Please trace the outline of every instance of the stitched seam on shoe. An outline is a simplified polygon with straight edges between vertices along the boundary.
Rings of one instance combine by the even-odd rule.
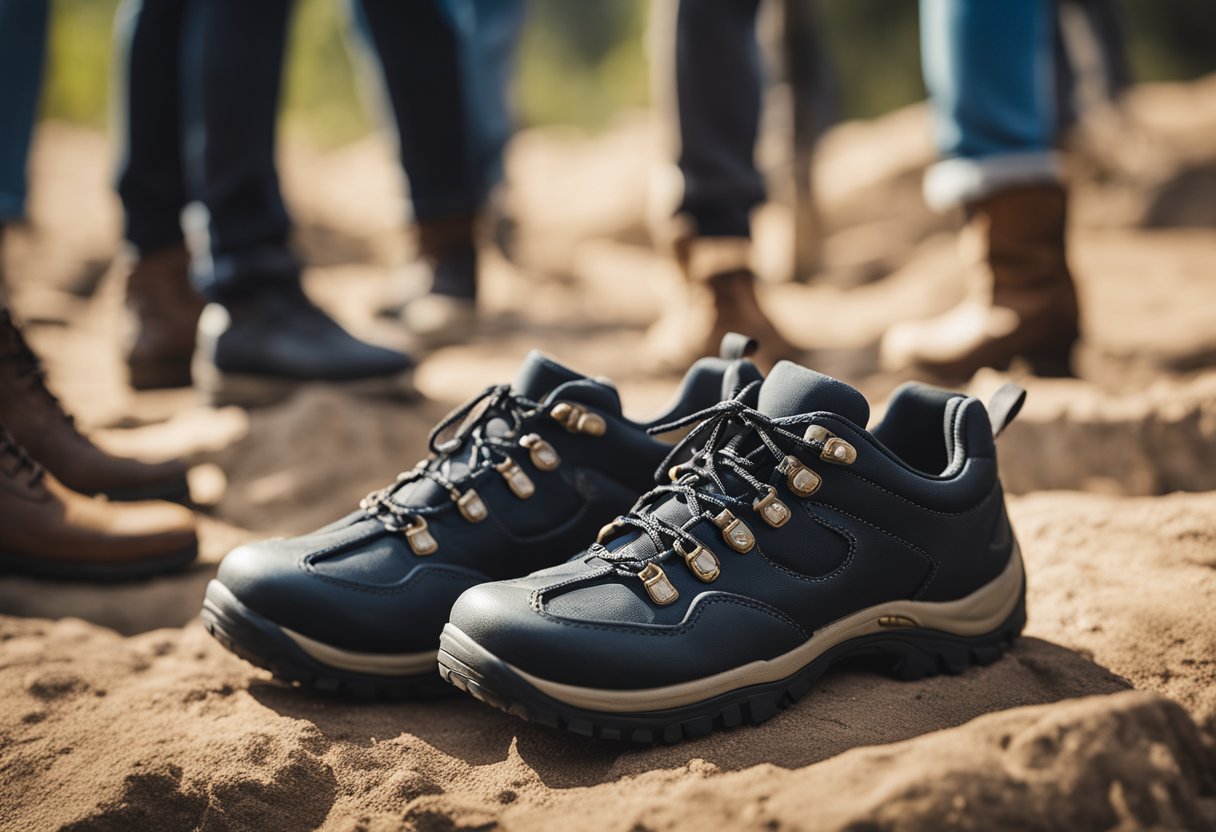
[[[539,600],[542,594],[550,592],[610,574],[613,570],[608,566],[603,566],[589,573],[577,575],[557,583],[533,590],[529,595],[529,605],[535,611],[547,616],[543,609],[543,603]]]
[[[960,518],[978,511],[985,506],[999,487],[999,479],[995,478],[992,487],[977,503],[968,508],[955,512],[946,512],[926,506],[888,489],[867,477],[854,471],[846,469],[844,472],[893,497],[919,510],[942,517],[956,517]]]
[[[790,569],[767,555],[757,540],[756,548],[763,559],[775,568],[791,577],[801,581],[816,583],[823,582],[837,577],[853,560],[857,547],[857,540],[848,530],[810,512],[806,504],[800,503],[803,509],[813,521],[835,531],[848,541],[848,553],[843,561],[830,572],[820,576],[808,576]]]
[[[922,583],[920,587],[912,597],[917,598],[932,581],[937,572],[939,565],[938,561],[928,552],[920,546],[866,520],[840,508],[821,503],[816,503],[828,509],[836,511],[881,533],[919,554],[929,563],[931,570],[929,575]]]
[[[375,587],[351,582],[310,569],[300,568],[308,575],[333,585],[373,595],[393,595],[402,594],[429,575],[455,582],[466,582],[472,580],[474,584],[488,581],[487,577],[472,570],[465,572],[457,572],[458,567],[436,564],[414,570],[404,582],[388,586]]]
[[[655,625],[645,628],[630,623],[610,624],[597,624],[560,617],[547,612],[539,602],[538,594],[545,590],[535,591],[530,601],[533,611],[547,620],[559,625],[585,629],[609,632],[626,632],[631,634],[651,636],[676,636],[685,634],[695,626],[706,609],[712,604],[729,603],[753,609],[768,614],[775,619],[793,628],[804,641],[811,637],[797,622],[780,610],[762,602],[734,594],[720,594],[698,603],[691,617],[677,625]]]

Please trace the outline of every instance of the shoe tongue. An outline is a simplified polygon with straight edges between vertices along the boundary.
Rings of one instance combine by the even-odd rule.
[[[532,349],[525,358],[512,385],[513,392],[532,401],[541,401],[563,385],[562,397],[598,406],[611,413],[620,414],[619,396],[612,387],[564,367],[538,351]],[[419,479],[402,485],[393,492],[393,499],[404,506],[433,506],[442,504],[450,498],[447,491],[437,483],[429,479]],[[470,449],[466,441],[465,446],[455,452],[444,463],[439,473],[452,482],[462,481],[470,472]],[[511,430],[511,423],[505,418],[490,413],[482,428],[487,436],[504,436]]]
[[[869,405],[861,393],[843,382],[787,361],[780,361],[764,381],[760,388],[757,410],[772,418],[785,417],[820,411],[834,413],[864,429],[869,420]]]
[[[516,394],[532,401],[540,401],[547,394],[560,385],[566,382],[584,379],[584,375],[563,366],[535,349],[528,353],[518,371],[512,387]]]

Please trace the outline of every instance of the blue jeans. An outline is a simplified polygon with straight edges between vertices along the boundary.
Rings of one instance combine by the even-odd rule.
[[[1061,174],[1053,146],[1058,130],[1055,65],[1055,3],[1051,0],[921,0],[922,65],[934,115],[937,138],[942,160],[930,169],[925,181],[926,198],[933,207],[945,208],[970,202],[1009,187],[1057,182]]]
[[[930,170],[925,191],[933,205],[942,206],[977,199],[998,188],[1058,180],[1058,167],[1052,146],[1057,130],[1053,69],[1055,36],[1053,0],[921,0],[922,64],[932,99],[942,160]],[[765,198],[765,183],[755,164],[754,151],[760,114],[763,69],[756,38],[757,0],[678,0],[674,51],[680,146],[678,164],[684,180],[684,196],[678,212],[691,218],[699,234],[711,236],[748,236],[750,211]],[[815,81],[801,85],[804,90],[815,90]],[[813,43],[802,48],[818,51]]]
[[[27,163],[40,92],[45,53],[49,10],[47,0],[0,0],[0,223],[24,218],[27,189]]]
[[[126,56],[125,149],[120,167],[119,190],[126,213],[127,237],[143,251],[180,241],[179,216],[186,201],[197,200],[207,209],[209,255],[196,262],[196,278],[206,297],[222,300],[273,282],[298,280],[300,265],[287,244],[292,226],[281,195],[274,159],[276,119],[290,0],[127,0],[118,27],[120,45]],[[484,177],[471,167],[473,135],[468,126],[468,94],[461,66],[466,45],[440,1],[360,0],[370,36],[376,47],[400,137],[400,153],[419,220],[474,212],[485,195]]]

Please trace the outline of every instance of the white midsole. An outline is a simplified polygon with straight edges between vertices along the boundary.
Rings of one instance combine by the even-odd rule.
[[[288,628],[280,626],[280,630],[290,638],[307,654],[318,661],[329,666],[344,670],[374,675],[391,676],[416,675],[435,671],[437,666],[437,650],[403,654],[385,654],[363,653],[343,650],[309,638]]]
[[[960,636],[977,636],[995,631],[1013,613],[1023,593],[1023,563],[1016,541],[1009,562],[998,577],[969,595],[953,601],[935,602],[905,600],[888,602],[856,612],[821,628],[804,644],[773,659],[757,661],[707,677],[667,686],[646,689],[616,690],[581,687],[546,680],[509,665],[514,672],[546,695],[575,707],[608,712],[634,712],[669,709],[695,703],[743,687],[774,682],[789,677],[835,646],[855,637],[893,630],[892,626],[880,624],[880,617],[895,616],[911,621],[910,625]]]

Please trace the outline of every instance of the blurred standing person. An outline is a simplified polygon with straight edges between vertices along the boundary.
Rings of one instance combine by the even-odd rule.
[[[289,247],[290,224],[274,165],[275,126],[290,0],[250,3],[228,0],[128,0],[119,28],[127,57],[127,146],[119,186],[128,217],[126,230],[142,259],[180,245],[179,213],[189,197],[207,207],[208,252],[193,263],[195,281],[210,304],[200,318],[195,380],[213,400],[252,404],[275,398],[311,379],[348,383],[353,389],[374,393],[404,392],[414,365],[411,357],[357,340],[309,301],[300,286],[301,265]],[[459,33],[453,9],[434,0],[415,3],[361,0],[361,9],[383,68],[389,98],[399,130],[401,159],[410,181],[416,217],[437,263],[468,258],[460,243],[472,224],[470,208],[484,198],[484,179],[475,174]],[[431,291],[475,292],[470,280],[435,281]],[[181,122],[169,125],[166,115],[181,112]],[[132,298],[136,310],[158,307]]]
[[[127,0],[119,8],[115,25],[118,62],[114,84],[120,104],[120,145],[117,188],[124,210],[124,237],[130,247],[126,257],[126,302],[137,324],[126,354],[130,385],[137,390],[189,386],[197,326],[204,302],[190,280],[190,256],[185,244],[180,216],[189,199],[183,157],[185,130],[181,116],[184,67],[181,52],[187,3],[180,0]]]
[[[300,283],[301,265],[289,247],[291,225],[281,194],[274,159],[277,112],[289,1],[245,4],[223,0],[127,0],[119,15],[117,30],[125,65],[121,83],[125,93],[125,146],[119,172],[119,193],[124,205],[126,235],[137,253],[128,286],[128,304],[136,311],[140,330],[130,356],[133,382],[156,386],[184,379],[191,351],[188,322],[200,314],[184,280],[188,261],[182,241],[181,212],[195,198],[207,209],[207,252],[195,253],[193,279],[208,304],[199,320],[193,380],[212,402],[253,405],[273,401],[309,380],[342,384],[362,393],[388,394],[408,391],[414,362],[410,357],[357,339],[308,299]]]
[[[729,330],[744,333],[759,340],[758,362],[770,365],[797,352],[774,326],[757,299],[755,275],[750,267],[752,249],[750,212],[765,199],[765,185],[754,156],[762,104],[763,70],[756,26],[760,0],[678,0],[671,10],[676,18],[655,32],[656,98],[675,112],[678,144],[677,163],[683,182],[683,196],[676,212],[673,250],[685,287],[681,301],[664,304],[664,313],[647,334],[647,354],[657,370],[682,369],[698,357],[715,354],[722,337]],[[670,69],[660,64],[674,62],[674,90],[668,89]]]
[[[0,303],[6,295],[3,259],[3,239],[5,226],[24,219],[26,210],[28,156],[37,114],[45,57],[49,9],[47,0],[0,0],[0,112],[3,116],[0,120]]]
[[[922,64],[931,99],[942,160],[931,168],[925,180],[925,195],[932,207],[944,210],[961,206],[967,219],[959,242],[969,270],[967,299],[934,319],[896,325],[882,342],[882,361],[888,370],[909,369],[951,379],[967,379],[980,367],[1006,368],[1015,359],[1025,360],[1035,372],[1047,375],[1069,374],[1071,349],[1079,334],[1077,297],[1066,259],[1066,193],[1054,144],[1059,131],[1055,91],[1055,3],[1050,0],[921,0]]]

